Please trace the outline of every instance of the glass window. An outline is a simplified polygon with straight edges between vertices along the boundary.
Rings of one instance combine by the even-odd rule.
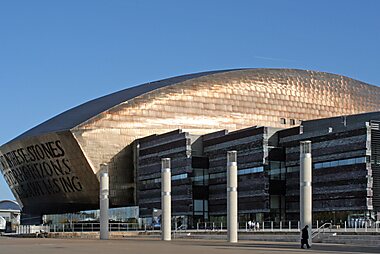
[[[238,170],[238,175],[244,175],[256,173],[263,172],[264,170],[265,169],[261,166],[259,167],[257,167],[245,169]]]
[[[366,158],[364,157],[359,157],[361,158],[356,158],[355,161],[356,164],[365,163],[366,163]]]
[[[298,172],[299,171],[299,167],[295,166],[291,167],[287,167],[287,172],[289,173],[294,172]]]
[[[194,209],[195,213],[197,211],[202,211],[202,213],[204,209],[203,204],[203,200],[194,200]]]
[[[364,163],[366,162],[366,158],[364,157],[360,157],[356,158],[346,159],[333,161],[320,163],[315,163],[314,165],[314,169],[324,168],[341,166],[357,164]]]
[[[213,179],[226,177],[226,173],[213,173],[215,174],[210,174],[210,179]]]
[[[323,162],[322,165],[323,168],[326,168],[331,166],[331,163],[329,162]]]
[[[339,166],[349,165],[348,164],[348,160],[344,159],[346,160],[340,160],[339,162]]]

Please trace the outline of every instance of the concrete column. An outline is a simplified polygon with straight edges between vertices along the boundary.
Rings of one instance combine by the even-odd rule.
[[[238,241],[238,205],[237,182],[237,151],[228,151],[227,154],[227,238],[228,242],[232,242],[233,243]]]
[[[108,164],[104,163],[100,165],[100,217],[99,222],[100,220],[100,239],[106,240],[109,239],[109,183],[108,168]]]
[[[312,240],[312,166],[311,145],[311,141],[301,141],[300,144],[300,221],[301,231],[308,224],[309,238],[309,243],[311,246]]]
[[[171,239],[171,177],[170,162],[170,158],[163,158],[162,161],[161,182],[162,196],[161,204],[162,210],[161,226],[162,234],[161,236],[163,241],[170,241]]]

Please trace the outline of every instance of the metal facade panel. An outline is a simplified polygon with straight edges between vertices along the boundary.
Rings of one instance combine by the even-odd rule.
[[[5,179],[19,203],[23,206],[23,211],[27,213],[37,214],[46,213],[53,213],[79,210],[83,208],[96,208],[98,204],[98,199],[99,183],[95,175],[84,156],[80,148],[70,132],[67,131],[48,134],[13,142],[2,147],[0,153],[0,167]]]

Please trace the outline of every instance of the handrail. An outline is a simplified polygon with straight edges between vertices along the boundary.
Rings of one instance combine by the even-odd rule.
[[[316,237],[317,236],[321,233],[321,229],[323,229],[322,233],[323,232],[324,233],[326,228],[329,228],[331,232],[332,223],[324,223],[324,224],[319,227],[320,228],[315,229],[312,233],[312,238]]]
[[[187,228],[187,225],[184,224],[180,226],[175,229],[174,232],[172,232],[174,240],[176,237],[180,232],[180,231],[185,232],[186,232]]]
[[[176,228],[176,232],[178,230],[187,230],[187,225],[184,225],[184,224]]]

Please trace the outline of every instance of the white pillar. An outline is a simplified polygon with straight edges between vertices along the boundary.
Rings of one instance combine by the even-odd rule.
[[[233,242],[233,243],[238,241],[238,208],[237,179],[237,151],[228,151],[227,154],[227,238],[228,242]]]
[[[300,221],[301,231],[308,224],[309,238],[309,243],[311,246],[312,240],[312,181],[312,166],[311,145],[311,141],[301,141],[300,144]]]
[[[171,177],[170,162],[170,158],[162,158],[161,185],[162,193],[161,191],[162,200],[161,198],[162,214],[161,224],[162,236],[162,240],[166,241],[170,241],[171,239]]]
[[[104,163],[100,165],[100,171],[101,169],[100,176],[100,220],[99,218],[100,224],[100,239],[106,240],[109,239],[109,183],[108,168],[108,164]]]

